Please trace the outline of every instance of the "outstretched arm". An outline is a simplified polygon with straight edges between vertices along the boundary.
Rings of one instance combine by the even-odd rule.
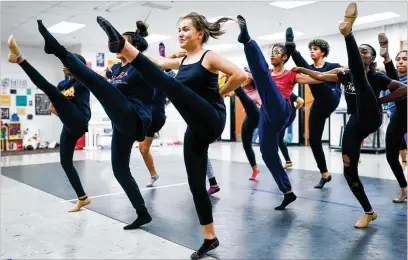
[[[291,70],[293,71],[298,72],[309,76],[314,79],[319,81],[319,83],[305,83],[308,84],[318,84],[324,82],[322,81],[329,82],[339,82],[339,80],[337,76],[338,70],[339,69],[335,69],[331,71],[323,73],[321,72],[311,70],[304,68],[296,67]],[[302,82],[297,82],[300,83]]]
[[[295,79],[297,83],[302,84],[319,84],[324,82],[309,76],[299,73],[297,73]]]
[[[389,95],[379,98],[379,103],[381,103],[381,104],[390,102],[402,99],[407,97],[407,85],[395,80],[393,80],[387,85],[387,89],[391,90],[392,91]]]

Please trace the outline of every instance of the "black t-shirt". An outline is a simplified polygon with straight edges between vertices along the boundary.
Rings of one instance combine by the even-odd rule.
[[[335,90],[339,93],[341,93],[341,91],[340,84],[335,82],[322,82],[324,83],[316,84],[309,84],[310,88],[310,89],[315,100],[315,104],[317,105],[321,103],[324,103],[329,102],[327,98],[327,93],[328,92],[323,89],[324,87],[328,87]],[[326,72],[338,68],[342,67],[339,63],[335,63],[325,62],[323,66],[319,68],[314,67],[314,64],[310,64],[310,68],[315,71],[322,72]]]
[[[66,79],[60,82],[57,87],[58,90],[73,103],[82,111],[87,121],[89,121],[91,117],[90,102],[90,91],[84,86],[74,78],[72,79]]]
[[[357,114],[356,96],[355,87],[355,83],[353,79],[353,76],[349,70],[344,73],[340,72],[337,76],[338,76],[339,80],[344,86],[345,98],[347,105],[347,114]],[[386,90],[388,85],[391,81],[391,79],[387,77],[384,73],[379,72],[375,72],[369,71],[366,75],[369,83],[375,94],[378,100],[380,92]],[[382,107],[379,105],[380,109]]]

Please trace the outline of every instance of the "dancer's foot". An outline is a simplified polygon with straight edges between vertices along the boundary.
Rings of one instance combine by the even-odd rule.
[[[244,45],[248,44],[251,40],[247,29],[246,20],[240,15],[237,16],[239,26],[240,28],[240,33],[238,37],[238,42],[243,43]]]
[[[10,35],[8,39],[8,45],[10,52],[8,59],[10,63],[17,63],[18,60],[21,56],[21,52],[18,47],[16,43],[13,35]]]
[[[280,205],[276,207],[275,206],[275,210],[284,210],[286,206],[293,202],[297,199],[297,197],[293,192],[289,192],[291,193],[284,194],[284,199],[281,204],[282,205]]]
[[[347,6],[344,17],[343,22],[340,23],[339,28],[341,34],[345,36],[349,34],[352,30],[353,25],[358,15],[357,4],[353,2]]]
[[[220,187],[218,185],[215,187],[211,187],[210,185],[210,188],[208,190],[208,194],[211,195],[216,193],[220,191]]]
[[[355,224],[355,228],[367,228],[369,223],[377,219],[377,214],[374,212],[370,213],[365,213]]]
[[[146,185],[146,187],[152,187],[155,182],[159,179],[159,175],[155,174],[157,175],[151,177],[151,182]]]
[[[208,239],[204,239],[204,241],[202,245],[199,250],[193,253],[190,258],[193,259],[199,259],[203,257],[207,253],[212,250],[216,249],[219,245],[219,240],[216,238],[210,240]]]
[[[294,53],[296,48],[296,44],[294,42],[294,35],[293,31],[291,27],[288,27],[286,30],[286,36],[285,47],[288,55],[290,56]]]
[[[91,202],[89,198],[87,197],[86,197],[82,199],[79,199],[72,209],[68,211],[71,212],[78,212],[81,208],[86,206],[90,204]]]
[[[97,21],[98,23],[108,36],[108,47],[111,53],[120,53],[124,46],[126,41],[122,35],[111,25],[111,23],[102,17],[101,16],[97,16]]]
[[[313,187],[317,189],[322,189],[326,183],[330,182],[332,178],[330,174],[327,178],[321,178],[319,182],[316,186]]]
[[[389,57],[388,44],[388,40],[387,36],[383,33],[381,33],[378,35],[378,39],[380,47],[380,56],[384,58],[386,63],[390,61]]]
[[[57,57],[61,59],[65,57],[67,55],[68,51],[51,35],[44,25],[43,26],[42,20],[37,20],[38,26],[39,31],[43,37],[45,41],[44,50],[47,54],[53,54]]]
[[[404,192],[402,191],[400,196],[398,197],[393,199],[393,202],[396,203],[402,203],[406,201],[407,199],[407,192]]]
[[[146,213],[142,215],[138,215],[137,219],[132,223],[124,227],[124,230],[129,230],[136,229],[143,225],[150,223],[152,220],[152,218],[148,212],[146,212]]]
[[[291,162],[286,162],[284,166],[284,170],[285,169],[289,168],[293,166],[293,163]]]
[[[253,170],[251,177],[248,179],[253,181],[256,180],[257,175],[261,172],[258,170]]]

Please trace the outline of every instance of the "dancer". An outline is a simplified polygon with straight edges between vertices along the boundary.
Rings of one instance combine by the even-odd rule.
[[[211,203],[205,185],[205,179],[208,162],[208,150],[209,144],[217,140],[225,127],[226,115],[226,108],[222,97],[235,89],[247,79],[245,73],[232,63],[222,58],[213,52],[204,50],[202,46],[210,37],[217,38],[224,33],[221,29],[222,24],[230,18],[222,18],[214,23],[209,23],[205,17],[196,13],[191,13],[179,19],[179,39],[180,47],[186,50],[187,56],[183,58],[171,59],[143,54],[130,44],[126,42],[123,38],[109,22],[102,17],[98,17],[98,22],[107,34],[109,39],[109,48],[111,52],[123,55],[141,74],[145,80],[159,89],[168,97],[184,119],[188,125],[184,141],[184,158],[188,176],[188,180],[197,212],[204,234],[204,242],[198,251],[191,255],[191,259],[198,259],[202,257],[209,251],[219,246],[219,242],[215,234]],[[231,76],[230,79],[222,88],[218,88],[218,77],[219,71]],[[165,74],[161,69],[179,69],[176,78],[172,78]]]
[[[60,137],[60,159],[61,165],[65,172],[78,198],[78,200],[74,206],[69,212],[77,212],[83,207],[91,203],[84,190],[77,172],[73,164],[73,156],[76,144],[79,138],[88,131],[88,123],[91,117],[89,94],[89,90],[84,87],[70,72],[68,68],[63,68],[64,73],[70,79],[61,81],[56,87],[47,81],[23,56],[15,41],[14,37],[12,34],[8,40],[8,45],[10,52],[8,59],[10,63],[17,63],[29,77],[32,82],[47,95],[51,102],[50,111],[54,114],[59,117],[63,125],[62,131]],[[81,63],[86,64],[85,60],[81,55],[73,54]]]
[[[263,160],[272,174],[279,188],[284,195],[281,205],[277,206],[274,210],[284,210],[287,205],[296,200],[296,196],[293,191],[288,177],[281,163],[278,150],[278,136],[288,122],[291,111],[289,97],[296,83],[319,83],[321,82],[304,75],[285,70],[283,65],[288,59],[285,46],[281,44],[277,44],[272,47],[272,63],[274,66],[271,77],[268,65],[258,45],[249,35],[245,19],[239,15],[238,19],[241,31],[238,37],[238,41],[243,44],[246,57],[253,80],[256,86],[262,102],[259,125],[260,147]]]
[[[43,24],[41,20],[38,20],[38,28],[45,41],[45,45],[44,49],[46,53],[53,54],[58,57],[75,78],[88,88],[100,102],[113,125],[112,147],[111,156],[113,172],[115,177],[122,187],[135,209],[138,216],[134,222],[124,227],[124,230],[135,229],[145,224],[149,223],[152,219],[146,207],[138,186],[130,171],[129,164],[132,147],[135,141],[143,142],[145,134],[151,122],[151,104],[153,96],[153,87],[146,82],[141,76],[142,75],[128,63],[123,61],[120,65],[112,66],[112,72],[106,73],[106,77],[110,78],[110,83],[103,77],[90,69],[84,64],[74,55],[61,46],[58,42],[48,31]],[[136,32],[130,35],[121,36],[124,41],[129,41],[129,44],[136,46],[141,51],[147,50],[148,42],[144,39],[148,34],[146,25],[142,21],[138,21]],[[116,57],[120,58],[120,54]]]
[[[323,73],[310,70],[303,68],[294,68],[295,71],[301,72],[309,75],[317,79],[332,82],[341,82],[345,87],[345,95],[347,106],[347,113],[351,115],[344,130],[342,145],[342,154],[344,165],[344,175],[351,190],[365,212],[362,218],[355,223],[355,228],[366,228],[370,222],[375,220],[377,216],[372,207],[366,195],[358,174],[358,160],[360,155],[361,143],[367,136],[376,131],[382,125],[382,113],[381,104],[407,97],[407,86],[397,81],[393,81],[382,73],[376,72],[376,65],[375,61],[376,53],[375,49],[371,46],[367,44],[363,44],[358,47],[353,35],[352,26],[357,16],[357,5],[354,3],[350,3],[347,8],[344,17],[344,21],[340,23],[339,29],[345,39],[348,56],[348,61],[350,70],[346,71],[339,69]],[[392,94],[379,98],[380,91],[388,89],[392,90]]]
[[[331,176],[328,172],[325,156],[322,145],[322,137],[324,128],[326,121],[339,105],[341,94],[340,84],[325,82],[318,84],[313,84],[309,85],[311,91],[314,98],[314,101],[311,107],[309,117],[309,140],[313,155],[321,174],[321,178],[318,184],[313,187],[319,189],[324,187],[325,184],[331,181]],[[329,55],[330,49],[329,43],[326,41],[321,39],[317,39],[310,41],[308,46],[310,51],[310,55],[314,63],[310,65],[306,62],[298,51],[296,51],[292,28],[289,27],[286,32],[286,41],[285,45],[290,56],[291,56],[297,67],[302,67],[321,72],[331,71],[333,69],[341,67],[339,63],[330,63],[324,60]]]
[[[286,143],[284,140],[285,133],[287,128],[293,123],[296,117],[297,110],[301,108],[304,104],[304,100],[300,97],[296,95],[292,92],[289,98],[291,105],[292,108],[291,113],[289,120],[287,124],[280,133],[279,136],[279,147],[284,157],[286,162],[285,161],[284,170],[293,166],[293,164],[290,158]]]
[[[399,162],[398,157],[399,150],[406,148],[404,146],[405,143],[404,136],[407,132],[407,98],[389,103],[389,107],[391,114],[390,121],[387,128],[386,137],[386,158],[401,188],[401,193],[399,197],[393,199],[393,202],[398,203],[404,202],[407,198],[407,183],[402,166]],[[380,54],[384,59],[384,65],[388,77],[394,80],[398,80],[407,85],[407,51],[401,51],[397,54],[396,59],[398,71],[395,68],[388,52],[388,40],[385,34],[382,33],[377,36],[380,44]],[[388,89],[385,94],[389,94],[391,93]]]
[[[229,93],[228,96],[238,96],[243,106],[246,116],[243,122],[241,130],[241,135],[243,147],[248,160],[252,168],[252,174],[249,179],[254,181],[260,172],[256,160],[255,154],[252,147],[252,142],[254,130],[258,127],[260,110],[262,103],[261,99],[254,83],[251,77],[248,73],[248,79],[241,85],[243,86],[238,88],[233,92]],[[246,67],[245,69],[249,74],[249,71]]]

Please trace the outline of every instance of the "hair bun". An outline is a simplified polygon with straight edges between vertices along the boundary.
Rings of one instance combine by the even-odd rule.
[[[148,36],[147,25],[142,21],[137,21],[136,23],[137,31],[136,29],[136,34],[138,34],[143,37],[147,37]]]

